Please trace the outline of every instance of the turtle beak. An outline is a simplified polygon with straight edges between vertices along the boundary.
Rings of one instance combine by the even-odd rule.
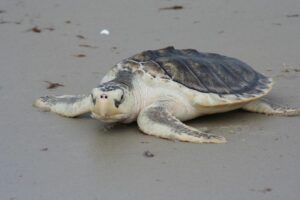
[[[99,113],[102,118],[106,118],[108,115],[108,106],[109,102],[105,101],[101,101],[103,102],[98,102],[96,106],[97,110],[99,110]]]
[[[93,117],[103,122],[110,123],[119,121],[123,120],[126,115],[119,112],[118,111],[112,103],[112,102],[100,99],[97,99],[92,110],[92,117]]]
[[[101,99],[92,98],[93,104],[94,104],[94,108],[92,109],[94,113],[98,115],[98,116],[102,118],[106,118],[108,114],[109,104],[108,106],[109,102]]]
[[[93,112],[98,116],[103,119],[108,118],[122,114],[115,106],[114,101],[113,101],[110,99],[105,99],[97,98],[92,100],[93,102],[94,108],[93,106],[92,112]]]

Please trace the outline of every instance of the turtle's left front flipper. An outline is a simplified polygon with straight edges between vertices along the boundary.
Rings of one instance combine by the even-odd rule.
[[[167,104],[161,102],[157,102],[143,109],[140,113],[138,117],[137,122],[139,127],[143,132],[147,134],[152,135],[159,137],[173,140],[177,140],[196,143],[225,143],[226,139],[223,137],[204,133],[194,128],[188,126],[184,124],[174,116],[172,114],[169,110]]]
[[[41,97],[36,100],[33,105],[43,111],[49,111],[68,117],[75,117],[85,113],[90,112],[91,98],[91,96],[81,95],[65,95],[61,96],[49,96]]]
[[[300,109],[290,108],[285,106],[281,106],[274,103],[266,99],[260,99],[245,105],[242,109],[246,110],[247,111],[265,114],[268,115],[272,115],[291,116],[295,116],[300,115]]]

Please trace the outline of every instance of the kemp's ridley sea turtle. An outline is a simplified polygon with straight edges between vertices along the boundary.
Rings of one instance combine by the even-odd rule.
[[[162,49],[145,51],[123,60],[114,66],[104,77],[99,86],[93,89],[90,95],[70,95],[41,97],[35,101],[34,105],[45,111],[50,111],[68,117],[74,117],[91,111],[93,117],[107,123],[118,122],[129,123],[136,120],[141,131],[147,134],[169,139],[199,143],[223,143],[227,140],[221,136],[211,135],[186,125],[181,122],[205,115],[230,111],[236,109],[242,109],[253,112],[268,114],[291,116],[300,114],[300,109],[285,108],[271,103],[262,98],[272,89],[272,79],[257,72],[248,65],[234,58],[212,53],[202,53],[192,49],[177,50],[172,47]]]

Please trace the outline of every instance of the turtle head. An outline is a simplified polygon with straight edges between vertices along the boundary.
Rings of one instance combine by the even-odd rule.
[[[134,105],[134,99],[131,94],[127,86],[113,81],[104,83],[97,87],[92,90],[91,97],[92,102],[91,106],[92,116],[97,119],[101,120],[101,121],[110,123],[111,122],[117,122],[124,121],[130,117],[133,111]]]

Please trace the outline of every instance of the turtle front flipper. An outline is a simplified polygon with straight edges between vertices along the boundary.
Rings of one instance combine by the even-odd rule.
[[[226,141],[225,137],[208,134],[196,129],[188,126],[184,124],[174,116],[172,114],[168,109],[168,105],[161,102],[157,102],[143,109],[140,113],[137,119],[138,126],[144,133],[167,139],[183,141],[187,142],[200,143],[225,143]]]
[[[75,117],[85,113],[90,112],[91,96],[79,95],[64,95],[62,96],[49,96],[41,97],[36,100],[33,105],[34,106],[38,108],[42,111],[50,111],[66,117]]]
[[[244,110],[252,112],[260,113],[268,115],[272,115],[289,116],[295,116],[300,115],[300,109],[296,109],[278,105],[269,101],[270,100],[264,99],[260,99],[245,105],[243,108]]]

